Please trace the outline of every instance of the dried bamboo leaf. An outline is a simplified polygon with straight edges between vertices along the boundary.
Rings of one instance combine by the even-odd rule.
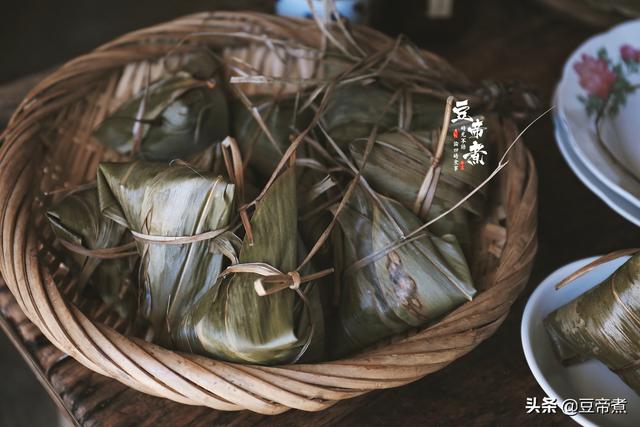
[[[235,188],[220,177],[208,172],[199,172],[189,167],[144,162],[100,164],[98,175],[98,186],[103,214],[135,232],[157,237],[195,236],[203,233],[222,229],[229,225],[233,209]],[[223,253],[213,248],[208,240],[175,245],[144,241],[138,243],[138,250],[141,255],[140,282],[143,295],[142,312],[149,319],[154,332],[154,340],[165,345],[171,345],[179,331],[178,325],[187,312],[215,283],[223,267]]]
[[[400,237],[389,219],[380,207],[376,205],[369,194],[357,188],[345,209],[339,214],[336,232],[341,235],[333,241],[342,245],[333,251],[343,256],[335,261],[348,267],[340,277],[340,303],[338,321],[335,332],[335,355],[343,356],[388,337],[431,322],[472,298],[475,292],[467,263],[455,237],[451,234],[440,237],[429,235],[386,252],[382,251]],[[405,233],[418,227],[421,223],[417,217],[394,200],[381,196],[380,200],[385,209]],[[349,268],[357,261],[377,253],[383,254],[377,259],[357,269]]]
[[[57,237],[75,246],[90,250],[110,249],[120,246],[126,241],[125,228],[113,221],[101,215],[96,188],[92,188],[65,195],[46,215]],[[137,290],[133,283],[132,277],[138,258],[130,256],[116,259],[103,259],[85,255],[67,250],[70,267],[76,272],[78,292],[84,292],[86,283],[89,283],[89,290],[95,290],[108,308],[114,309],[123,319],[131,320],[135,316],[137,305]]]
[[[108,117],[94,130],[93,135],[100,143],[122,154],[132,154],[139,139],[139,152],[135,155],[141,159],[156,161],[169,161],[175,159],[184,159],[200,152],[228,135],[228,108],[223,90],[219,87],[211,88],[205,83],[182,72],[152,84],[149,88],[128,101]]]
[[[254,289],[254,281],[260,276],[250,273],[233,273],[221,279],[186,316],[181,327],[182,331],[179,348],[232,361],[265,364],[274,364],[293,361],[311,335],[311,323],[304,305],[293,290],[288,289],[266,296],[259,296]],[[251,220],[254,237],[253,246],[245,239],[240,252],[239,263],[265,263],[285,273],[294,271],[298,257],[298,245],[295,170],[291,167],[277,179],[259,203]],[[318,345],[324,338],[322,331],[322,316],[318,294],[312,285],[304,288],[312,314],[315,328],[307,356],[312,357],[311,351],[318,351]]]
[[[550,314],[545,320],[545,325],[555,350],[562,361],[567,364],[594,358],[599,360],[620,376],[623,381],[640,394],[640,369],[638,362],[640,355],[640,254],[636,254],[600,284]]]

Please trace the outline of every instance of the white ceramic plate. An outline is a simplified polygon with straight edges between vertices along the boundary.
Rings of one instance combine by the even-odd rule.
[[[559,290],[555,290],[555,285],[567,276],[597,258],[595,257],[577,261],[560,268],[544,280],[532,294],[525,308],[521,326],[521,338],[526,359],[534,376],[547,395],[560,403],[568,399],[592,399],[605,398],[610,399],[621,398],[627,400],[626,414],[577,414],[571,416],[575,421],[584,426],[628,427],[640,425],[640,397],[603,364],[594,360],[566,367],[561,364],[553,351],[550,341],[542,322],[550,312],[569,302],[605,279],[629,258],[623,257],[600,266]]]
[[[640,207],[640,146],[637,142],[637,128],[640,122],[640,88],[631,93],[618,88],[623,80],[632,85],[640,85],[640,20],[635,20],[617,26],[605,33],[592,37],[579,47],[570,57],[564,67],[563,74],[556,93],[558,112],[566,121],[569,142],[577,155],[591,172],[612,191]],[[626,102],[619,105],[618,112],[607,112],[601,124],[604,142],[613,154],[614,160],[597,138],[595,119],[595,114],[589,114],[586,102],[602,99],[605,95],[614,97],[608,102],[614,102],[618,95],[626,98]],[[626,171],[624,167],[635,172],[635,177]]]
[[[554,111],[553,116],[555,131],[555,138],[558,146],[566,162],[583,184],[599,197],[610,207],[619,214],[636,225],[640,226],[640,207],[636,204],[621,196],[616,192],[612,191],[610,187],[591,171],[580,156],[575,152],[574,145],[570,141],[570,137],[564,120],[558,112]]]

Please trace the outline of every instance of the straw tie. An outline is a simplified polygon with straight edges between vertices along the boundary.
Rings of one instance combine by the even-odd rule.
[[[284,273],[278,269],[266,263],[254,262],[256,263],[243,263],[237,264],[227,267],[221,276],[236,273],[247,273],[256,274],[261,276],[254,281],[254,289],[259,296],[264,296],[271,295],[286,289],[291,289],[301,294],[300,289],[300,285],[322,278],[333,273],[334,269],[332,268],[308,275],[302,277],[299,272],[295,271]]]
[[[434,157],[421,185],[413,207],[413,212],[417,215],[424,216],[429,210],[433,201],[441,170],[441,160],[449,128],[452,106],[454,98],[450,95],[447,99],[446,104],[442,127],[440,132],[434,152]]]
[[[266,263],[255,262],[257,263],[244,263],[232,265],[228,267],[221,273],[221,277],[235,273],[249,273],[261,276],[254,281],[254,288],[257,294],[262,297],[274,294],[282,291],[288,289],[295,291],[302,301],[308,313],[311,327],[307,339],[299,352],[291,363],[297,363],[308,349],[312,341],[316,327],[310,304],[304,292],[300,289],[300,285],[309,282],[325,277],[334,272],[333,268],[328,269],[302,277],[298,271],[292,271],[285,274],[278,269]]]

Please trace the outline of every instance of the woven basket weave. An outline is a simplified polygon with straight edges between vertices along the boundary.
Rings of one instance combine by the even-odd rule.
[[[105,314],[99,303],[83,299],[73,293],[73,276],[61,262],[60,252],[43,216],[43,192],[77,185],[94,179],[98,162],[116,159],[90,138],[91,131],[111,110],[143,86],[146,75],[153,74],[168,52],[194,49],[203,45],[221,49],[266,73],[302,78],[309,75],[309,59],[297,55],[305,46],[317,48],[327,42],[327,35],[316,23],[259,14],[218,12],[200,14],[130,33],[62,66],[33,89],[13,115],[0,147],[0,271],[24,312],[52,343],[93,371],[115,379],[139,391],[190,405],[201,405],[222,410],[246,409],[265,414],[278,414],[293,408],[309,411],[319,411],[343,400],[377,389],[396,387],[416,380],[442,368],[473,349],[499,327],[528,278],[536,248],[537,177],[531,156],[521,143],[509,154],[509,164],[491,184],[493,204],[485,222],[479,228],[473,266],[476,286],[480,291],[475,299],[462,306],[437,323],[347,359],[323,363],[270,367],[234,364],[171,351],[136,338],[128,337],[112,316]],[[390,66],[434,74],[451,82],[467,80],[438,57],[404,46],[397,48]],[[389,49],[396,42],[373,30],[358,26],[351,34],[362,50],[371,55]],[[507,119],[501,119],[495,149],[500,152],[516,137],[515,126]],[[243,84],[245,92],[268,90],[269,86]]]

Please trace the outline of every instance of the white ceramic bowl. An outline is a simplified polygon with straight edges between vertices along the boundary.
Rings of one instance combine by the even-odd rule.
[[[586,164],[575,150],[575,144],[572,144],[570,135],[565,120],[558,110],[553,111],[553,119],[555,131],[555,138],[558,146],[565,160],[569,166],[582,182],[586,186],[605,202],[610,207],[625,218],[636,225],[640,226],[640,205],[629,200],[609,188],[606,183],[599,179]]]
[[[640,207],[640,145],[637,141],[637,128],[640,121],[640,89],[631,92],[624,87],[640,85],[640,19],[618,25],[605,33],[596,35],[585,42],[567,59],[556,92],[556,102],[558,113],[565,119],[572,148],[590,171],[612,191]],[[596,129],[594,102],[604,102],[605,98],[619,106],[617,111],[606,110],[605,116],[600,126],[604,144],[598,141]]]
[[[627,95],[625,104],[621,107],[619,113],[614,115],[609,114],[604,116],[599,126],[601,136],[605,145],[609,147],[618,159],[626,164],[629,169],[634,172],[636,177],[640,178],[640,133],[639,129],[640,123],[640,90],[637,90]]]
[[[628,427],[640,425],[640,397],[602,363],[594,360],[566,367],[561,364],[553,351],[549,338],[542,322],[549,313],[574,299],[605,279],[629,258],[623,257],[600,266],[559,290],[555,290],[555,285],[567,276],[597,257],[577,261],[560,268],[544,280],[532,294],[525,308],[521,326],[521,338],[526,360],[537,381],[548,396],[557,400],[559,404],[567,399],[590,399],[605,398],[610,399],[621,398],[627,400],[626,414],[576,414],[571,416],[575,421],[584,426]]]

